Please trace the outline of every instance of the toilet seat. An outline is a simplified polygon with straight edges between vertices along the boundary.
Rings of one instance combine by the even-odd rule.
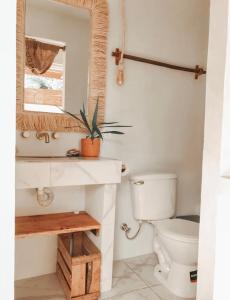
[[[199,233],[199,224],[191,221],[180,219],[169,219],[167,220],[161,221],[156,223],[156,226],[159,234],[167,238],[178,241],[190,243],[198,243]]]

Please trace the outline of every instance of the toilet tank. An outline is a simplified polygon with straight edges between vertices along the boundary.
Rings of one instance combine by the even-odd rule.
[[[176,184],[177,176],[174,174],[145,173],[145,174],[134,175],[130,177],[131,188],[132,192],[132,198],[134,218],[138,220],[154,221],[166,219],[173,217],[175,215],[176,199]]]

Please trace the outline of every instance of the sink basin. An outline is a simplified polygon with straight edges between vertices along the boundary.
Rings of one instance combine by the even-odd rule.
[[[104,184],[119,183],[121,179],[121,161],[111,159],[95,158],[69,157],[63,156],[18,156],[16,159],[16,189],[23,189],[45,187],[70,186]]]
[[[16,159],[18,161],[29,161],[33,162],[38,161],[42,162],[43,161],[61,161],[78,160],[82,158],[76,157],[59,156],[17,156]]]
[[[36,159],[37,158],[64,158],[67,156],[18,156],[15,158],[19,159],[17,158],[21,159],[34,158]]]
[[[106,158],[98,157],[86,157],[76,156],[78,157],[71,156],[73,157],[65,156],[41,156],[43,155],[36,156],[32,155],[30,156],[16,156],[16,161],[19,162],[52,162],[50,163],[58,162],[85,161],[100,161],[105,162],[118,161],[115,159]]]

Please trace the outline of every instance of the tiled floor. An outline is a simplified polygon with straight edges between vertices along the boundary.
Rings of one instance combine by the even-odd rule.
[[[153,276],[153,269],[157,261],[155,255],[148,255],[121,261],[114,262],[113,283],[113,287],[111,291],[102,294],[101,299],[112,300],[166,300],[183,300],[183,298],[178,298],[167,291]],[[54,274],[31,279],[18,281],[15,284],[15,300],[65,300],[63,292],[59,285],[58,280]]]

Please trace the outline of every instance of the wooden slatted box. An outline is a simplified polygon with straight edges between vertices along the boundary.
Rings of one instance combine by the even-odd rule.
[[[79,233],[66,234],[58,235],[57,271],[57,275],[62,286],[66,296],[68,300],[97,300],[100,295],[100,279],[101,259],[101,255],[98,249],[87,236],[84,232],[77,232]]]

